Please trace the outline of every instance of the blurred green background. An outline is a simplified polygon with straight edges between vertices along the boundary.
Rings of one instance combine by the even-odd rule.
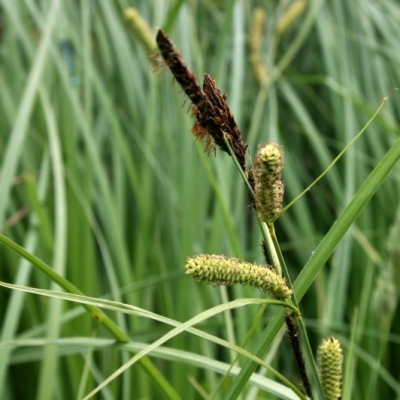
[[[262,263],[261,237],[242,181],[230,157],[218,151],[208,157],[190,133],[192,122],[188,101],[169,72],[153,71],[148,52],[122,16],[126,7],[135,7],[150,26],[165,29],[200,82],[205,71],[215,77],[218,87],[228,95],[228,102],[253,158],[259,143],[275,140],[285,148],[284,180],[286,205],[318,177],[347,143],[361,130],[381,102],[400,82],[400,3],[394,0],[314,1],[130,0],[66,1],[0,0],[0,231],[53,267],[87,295],[121,301],[182,322],[215,305],[241,297],[263,297],[259,291],[241,287],[222,289],[196,284],[183,274],[186,258],[196,253],[214,253]],[[356,314],[354,358],[346,371],[351,374],[351,399],[400,399],[399,366],[400,325],[397,319],[400,215],[396,216],[400,195],[400,168],[396,168],[356,221],[300,305],[315,349],[322,336],[335,335],[347,351]],[[86,394],[127,360],[128,354],[96,340],[111,337],[75,304],[0,288],[0,399],[74,399]],[[399,94],[394,92],[380,114],[362,137],[317,185],[275,223],[277,235],[293,280],[378,161],[399,136]],[[215,344],[185,332],[167,343],[169,357],[156,354],[150,358],[183,399],[201,399],[216,388],[222,376],[211,368],[213,360],[230,364],[233,354]],[[115,399],[155,399],[164,397],[148,374],[136,365],[106,388],[98,398]],[[198,328],[241,345],[259,309],[251,306],[209,320]],[[4,246],[0,247],[0,280],[43,289],[59,289]],[[136,343],[151,343],[172,328],[150,319],[109,313]],[[297,384],[299,380],[288,341],[280,335],[268,362]],[[248,385],[242,396],[247,399],[272,399],[271,395]],[[255,339],[268,322],[268,311],[254,333]],[[227,379],[217,397],[223,399],[231,381]],[[186,351],[190,359],[180,358],[178,350]],[[207,360],[203,366],[195,356],[203,355]],[[45,346],[57,337],[66,340]]]

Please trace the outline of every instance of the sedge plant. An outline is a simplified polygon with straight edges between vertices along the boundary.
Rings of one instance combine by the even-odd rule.
[[[264,261],[257,264],[251,260],[217,254],[187,254],[185,272],[201,284],[220,286],[222,295],[226,286],[253,287],[266,294],[266,299],[240,298],[200,312],[184,323],[152,313],[144,308],[108,300],[84,296],[63,274],[62,268],[55,271],[34,255],[34,244],[29,234],[25,246],[20,246],[1,234],[0,241],[46,275],[67,293],[28,288],[26,286],[1,283],[2,286],[79,304],[94,318],[94,327],[105,326],[113,339],[78,338],[74,341],[57,337],[57,332],[50,332],[46,339],[7,340],[13,336],[9,327],[3,333],[2,360],[10,359],[9,347],[53,345],[70,346],[69,351],[88,351],[78,399],[94,397],[102,388],[106,397],[109,383],[138,362],[165,398],[178,399],[186,396],[176,391],[180,384],[176,378],[172,384],[147,356],[155,356],[184,363],[183,371],[191,363],[208,371],[212,368],[225,376],[218,381],[211,379],[207,388],[211,398],[237,399],[249,383],[261,386],[269,394],[287,398],[335,399],[341,395],[341,385],[349,398],[352,368],[347,367],[344,380],[342,377],[343,358],[348,366],[354,360],[354,352],[344,358],[339,341],[330,335],[322,342],[318,352],[318,363],[312,349],[299,304],[339,242],[400,158],[400,145],[398,140],[365,181],[323,239],[294,282],[288,271],[275,227],[279,219],[291,206],[282,207],[285,183],[282,178],[283,164],[290,160],[290,154],[284,159],[284,149],[275,138],[261,145],[253,161],[249,157],[249,148],[243,139],[226,97],[217,87],[215,78],[207,74],[201,88],[164,30],[159,30],[155,41],[150,28],[135,9],[125,11],[124,19],[148,52],[161,51],[153,57],[160,69],[169,68],[192,104],[191,110],[195,120],[192,132],[197,140],[205,144],[205,154],[227,154],[237,167],[247,189],[249,209],[252,210],[263,240],[261,245]],[[142,170],[136,172],[127,152],[127,142],[121,133],[121,122],[116,117],[120,104],[115,108],[106,93],[111,87],[104,87],[91,62],[91,30],[103,28],[103,18],[111,29],[101,36],[95,46],[107,48],[108,32],[124,77],[130,77],[138,63],[129,62],[125,35],[109,2],[99,2],[103,16],[92,27],[90,2],[82,2],[82,44],[75,38],[80,29],[72,29],[71,38],[63,34],[55,50],[51,43],[59,15],[63,15],[61,1],[52,1],[47,20],[35,3],[29,3],[29,16],[25,19],[45,27],[39,42],[37,34],[26,33],[26,24],[22,24],[16,34],[25,35],[26,40],[22,41],[26,59],[31,59],[38,40],[38,54],[26,85],[26,94],[11,134],[10,149],[15,151],[6,151],[0,177],[2,198],[7,200],[30,115],[38,92],[39,108],[43,110],[45,128],[49,131],[50,153],[54,165],[56,199],[64,199],[62,184],[65,175],[76,193],[83,193],[82,198],[99,200],[108,213],[104,238],[94,221],[94,229],[101,252],[110,261],[107,239],[120,268],[123,282],[131,281],[129,257],[122,244],[124,241],[117,227],[125,219],[117,211],[121,205],[111,197],[112,187],[104,177],[108,174],[96,152],[102,147],[94,143],[91,131],[95,125],[90,116],[84,117],[96,101],[107,111],[95,126],[103,133],[104,119],[111,124],[122,157],[113,153],[116,167],[122,159],[133,187],[144,194],[137,210],[143,211],[153,189],[145,179],[141,181]],[[301,19],[299,34],[275,68],[270,68],[262,54],[263,29],[269,17],[262,8],[254,16],[254,31],[251,33],[250,60],[257,83],[260,86],[249,135],[253,137],[261,120],[261,108],[273,83],[290,63],[306,38],[322,3],[320,0],[307,5],[305,1],[292,1],[275,28],[276,46]],[[64,118],[70,133],[75,131],[70,121],[75,119],[82,133],[83,147],[88,149],[89,159],[77,163],[84,166],[85,184],[78,184],[79,170],[70,167],[65,173],[61,168],[62,153],[57,138],[54,104],[50,100],[47,86],[40,83],[48,55],[54,60],[54,68],[61,71],[66,68],[63,76],[68,107],[61,107],[60,118]],[[212,316],[252,304],[262,306],[241,347],[192,326],[207,321]],[[162,344],[184,332],[198,336],[205,341],[233,351],[244,358],[232,357],[230,366],[196,357],[195,351],[170,353]],[[285,324],[294,356],[294,363],[302,380],[287,379],[264,358]],[[123,362],[107,379],[92,368],[98,385],[92,392],[84,396],[86,378],[91,368],[91,353],[95,347],[121,351]],[[125,313],[135,317],[129,321],[133,327],[139,317],[175,327],[157,340],[149,339],[150,345],[137,342],[131,337],[122,315]],[[47,380],[56,381],[54,367],[57,354],[47,347],[40,379],[39,399],[51,399],[51,390]],[[389,290],[392,300],[388,303],[387,292],[384,299],[376,298],[377,319],[388,335],[394,312],[395,290]],[[46,248],[52,248],[51,231],[40,201],[34,198],[35,190],[32,176],[24,177],[40,222]],[[80,268],[95,253],[95,245],[83,241],[77,245],[85,250],[85,258],[80,258],[80,252],[69,253],[80,272],[76,275],[91,283],[94,273],[88,268]],[[144,271],[149,272],[145,262],[143,239],[149,230],[139,223],[134,268],[145,265]],[[176,1],[163,24],[167,33],[174,22],[183,1]],[[276,380],[281,380],[280,387],[253,371],[260,365]],[[280,88],[294,108],[297,100],[284,81]],[[187,378],[205,399],[208,395],[204,385],[191,376]],[[46,187],[49,161],[45,154],[41,167],[41,179]],[[130,377],[137,375],[142,383],[144,374],[134,374],[125,378],[122,391],[129,398]],[[58,323],[59,315],[57,305],[51,307],[49,321]],[[137,118],[148,105],[137,107],[133,100],[130,111]],[[141,145],[147,158],[156,165],[159,174],[164,173],[151,158],[151,142],[148,147]],[[261,323],[267,307],[273,313],[264,330]],[[12,2],[3,2],[7,12],[17,21],[20,15],[12,12]],[[86,218],[70,206],[71,218],[80,222]],[[83,55],[84,78],[73,62]],[[99,309],[103,308],[117,312],[118,323]],[[115,176],[119,183],[114,186],[123,193],[120,169],[116,168]],[[7,201],[0,202],[0,224],[2,227]],[[329,40],[323,35],[325,18],[320,18],[316,26],[321,30],[321,40]],[[69,156],[71,156],[72,135],[64,135]],[[111,273],[113,297],[119,299],[116,281]],[[59,267],[65,257],[62,245],[55,263]],[[384,283],[392,278],[383,274],[379,288],[393,289]],[[142,93],[141,79],[134,79],[135,92]],[[17,225],[24,212],[18,213],[8,223]],[[131,86],[125,85],[128,99],[135,100]],[[82,52],[74,53],[71,41],[82,46]],[[391,255],[397,247],[396,235],[392,235]],[[82,202],[88,221],[91,217],[90,207]],[[62,234],[55,237],[56,244],[65,243]],[[65,203],[57,201],[57,216]],[[76,93],[83,86],[83,103]],[[96,178],[95,190],[90,183],[92,173]],[[221,62],[217,62],[217,76],[221,77]],[[128,296],[128,302],[135,305],[136,296]],[[226,44],[222,37],[218,48],[220,51]],[[158,132],[150,120],[148,130]],[[13,107],[7,107],[8,119],[13,112]],[[236,377],[227,388],[228,376]],[[339,92],[333,81],[325,82]],[[4,376],[4,363],[0,366],[0,376]],[[65,221],[60,217],[59,233]],[[372,387],[377,380],[372,378],[369,384]],[[163,266],[163,256],[156,260]],[[244,348],[251,341],[251,351]],[[70,371],[80,371],[71,364]],[[229,18],[226,19],[226,33],[229,27]],[[143,297],[149,302],[149,291]],[[12,311],[5,321],[12,320]],[[234,11],[235,1],[228,10]],[[129,359],[129,352],[136,355]],[[382,315],[382,307],[388,314]]]
[[[205,140],[205,151],[209,153],[218,148],[231,156],[238,168],[248,188],[252,204],[264,239],[262,243],[266,264],[261,266],[235,259],[231,259],[218,255],[197,255],[187,260],[186,273],[198,281],[214,285],[244,284],[267,291],[274,297],[293,303],[296,309],[294,322],[290,311],[286,309],[285,320],[292,348],[301,377],[306,396],[321,399],[338,399],[341,394],[340,388],[342,376],[342,360],[340,344],[334,337],[321,344],[321,371],[318,373],[291,281],[282,256],[277,259],[277,254],[281,254],[273,226],[274,221],[278,218],[282,210],[284,187],[281,177],[283,166],[283,149],[273,141],[259,147],[253,168],[247,169],[246,157],[247,145],[243,142],[240,131],[226,101],[226,95],[222,95],[212,77],[206,73],[202,89],[199,85],[194,75],[188,68],[181,56],[170,39],[163,31],[159,30],[157,36],[157,43],[163,60],[192,103],[192,113],[196,119],[192,131],[197,140]],[[302,353],[302,346],[307,356],[308,368],[312,376],[312,385],[308,376],[307,369]],[[334,350],[327,349],[326,343],[335,343]],[[335,351],[341,354],[335,357]]]

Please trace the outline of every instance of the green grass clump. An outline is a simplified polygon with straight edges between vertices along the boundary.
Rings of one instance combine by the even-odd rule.
[[[202,83],[204,73],[211,74],[226,99],[246,144],[249,171],[259,143],[276,142],[285,150],[283,207],[310,185],[371,118],[381,102],[399,83],[400,7],[396,0],[348,2],[310,2],[287,24],[293,2],[149,1],[77,1],[25,2],[5,0],[0,5],[0,228],[3,244],[0,248],[0,392],[0,399],[82,399],[124,365],[127,370],[104,386],[100,396],[109,399],[173,398],[177,399],[298,398],[301,390],[289,386],[300,381],[287,340],[282,341],[283,307],[272,307],[257,288],[238,286],[216,288],[192,282],[184,273],[185,260],[195,254],[220,254],[258,264],[266,264],[259,243],[270,232],[260,231],[246,187],[229,155],[211,147],[209,156],[203,151],[204,145],[189,133],[193,122],[188,101],[157,55],[150,55],[124,18],[125,9],[132,6],[151,29],[161,26],[174,42],[189,67]],[[397,316],[397,291],[391,291],[390,307],[385,308],[384,323],[378,318],[373,295],[388,260],[388,242],[400,196],[399,100],[395,91],[366,131],[325,176],[270,227],[271,262],[280,265],[293,294],[290,305],[301,336],[309,341],[302,344],[309,372],[321,338],[333,336],[340,341],[344,352],[343,399],[400,399],[397,362],[400,327]],[[256,46],[249,44],[253,11],[262,4],[265,14]],[[114,328],[98,322],[100,307]],[[312,388],[318,387],[318,377],[310,374]],[[46,277],[37,264],[53,269]],[[67,282],[80,290],[70,293]],[[154,59],[160,67],[152,72]],[[294,311],[300,302],[301,316]]]

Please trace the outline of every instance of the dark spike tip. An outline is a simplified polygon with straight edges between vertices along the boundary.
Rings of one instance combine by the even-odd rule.
[[[311,385],[306,371],[305,364],[301,349],[299,333],[289,311],[286,309],[285,315],[285,319],[288,333],[291,345],[299,371],[306,394],[308,396],[311,398]]]
[[[272,263],[264,240],[261,240],[261,246],[265,261],[267,265],[271,265]]]

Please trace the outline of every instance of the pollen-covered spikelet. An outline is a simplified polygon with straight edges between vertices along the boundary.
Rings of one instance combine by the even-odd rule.
[[[336,400],[341,396],[342,370],[343,358],[342,349],[339,341],[333,337],[323,340],[318,350],[319,356],[319,370],[322,387],[323,388],[326,400]]]
[[[282,205],[284,190],[284,186],[281,177],[283,166],[283,151],[276,143],[271,141],[264,146],[259,148],[257,154],[254,168],[255,188],[255,203],[257,212],[260,218],[264,222],[273,222],[277,217],[282,209]]]
[[[185,266],[187,275],[191,275],[196,281],[203,282],[214,285],[227,285],[238,284],[247,285],[269,292],[279,298],[288,298],[292,292],[288,287],[284,279],[277,274],[277,273],[267,266],[262,266],[241,261],[235,258],[227,258],[223,256],[213,255],[197,255],[191,258],[188,258]]]

